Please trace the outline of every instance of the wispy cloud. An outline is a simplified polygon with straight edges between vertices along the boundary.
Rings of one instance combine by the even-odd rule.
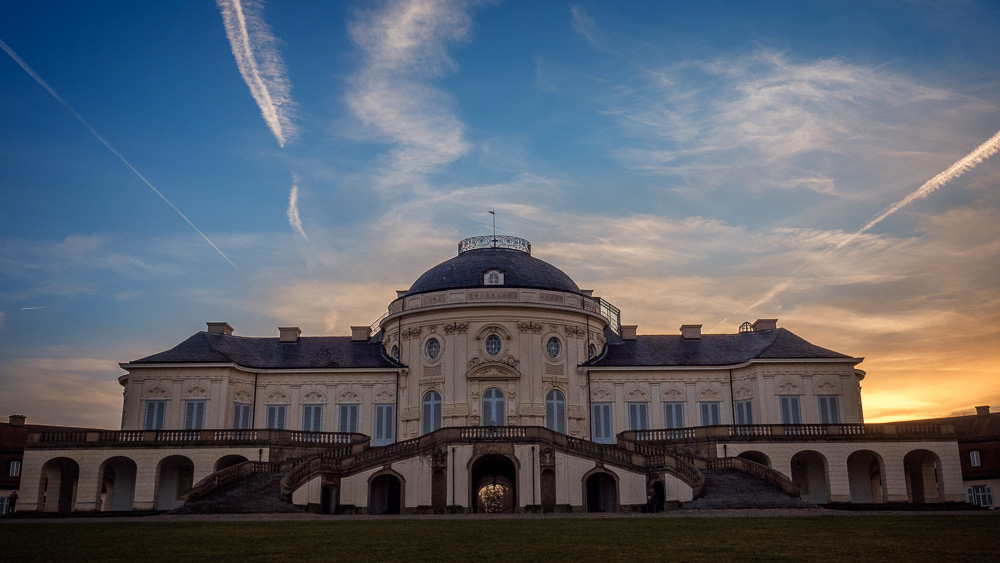
[[[4,42],[0,39],[0,48],[4,51],[27,73],[80,122],[96,138],[125,165],[148,187],[170,207],[193,229],[232,266],[239,272],[238,266],[210,239],[182,212],[159,190],[155,187],[123,156],[99,134],[93,126],[87,121],[71,106],[39,75]]]
[[[457,65],[447,50],[448,46],[466,39],[472,24],[468,3],[459,1],[399,0],[387,3],[382,10],[359,13],[350,30],[351,37],[365,56],[362,68],[352,80],[353,90],[347,95],[347,103],[355,116],[398,147],[392,151],[391,169],[382,181],[384,187],[393,187],[454,161],[471,150],[464,136],[465,125],[455,116],[453,99],[447,92],[431,85],[431,81],[457,69]]]
[[[298,202],[298,191],[299,189],[297,184],[298,180],[296,179],[292,185],[289,197],[289,202],[287,212],[288,221],[290,226],[305,239],[308,240],[308,237],[305,232],[299,215]]]
[[[283,60],[277,48],[278,41],[271,32],[263,17],[263,2],[255,0],[216,0],[222,14],[225,30],[240,72],[258,106],[265,121],[280,145],[284,147],[287,141],[296,134],[293,117],[295,105],[290,95],[291,86],[287,76]]]

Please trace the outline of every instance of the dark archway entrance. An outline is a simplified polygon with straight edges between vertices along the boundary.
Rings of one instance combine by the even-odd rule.
[[[75,460],[68,458],[57,458],[48,461],[43,465],[40,477],[39,498],[39,505],[44,512],[70,512],[75,508],[77,487],[79,475],[79,466]]]
[[[551,513],[555,511],[556,499],[556,484],[555,471],[550,468],[542,469],[540,480],[542,511],[545,513]]]
[[[228,455],[219,459],[214,466],[214,470],[217,472],[239,464],[248,461],[248,459],[241,455]]]
[[[800,500],[817,504],[824,504],[830,501],[828,477],[826,458],[818,452],[811,450],[805,450],[796,453],[791,460],[791,479],[800,489]]]
[[[516,466],[508,457],[501,455],[493,454],[484,456],[475,461],[471,470],[471,477],[473,506],[476,513],[511,513],[516,511],[517,504],[516,485]]]
[[[96,509],[100,511],[131,511],[133,507],[137,470],[137,466],[132,459],[120,456],[111,458],[105,461],[100,471],[101,479],[101,485],[97,500]]]
[[[908,500],[912,503],[941,502],[942,498],[941,489],[941,480],[939,474],[940,463],[938,457],[933,453],[927,450],[915,450],[906,454],[904,458],[904,466],[908,497]]]
[[[659,512],[663,510],[665,503],[665,487],[662,481],[657,480],[653,482],[652,487],[653,491],[653,495],[652,499],[653,503],[651,507],[652,512]]]
[[[607,473],[603,472],[597,472],[590,475],[586,480],[586,499],[588,512],[617,512],[618,508],[617,495],[617,485],[614,477]]]
[[[752,461],[771,468],[771,463],[769,457],[765,454],[758,451],[749,450],[739,454],[738,457]]]
[[[395,475],[386,473],[379,475],[372,480],[370,484],[370,490],[368,512],[373,515],[394,514],[401,514],[402,488],[400,480]]]

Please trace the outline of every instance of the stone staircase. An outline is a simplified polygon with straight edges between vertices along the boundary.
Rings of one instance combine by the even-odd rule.
[[[257,473],[223,484],[203,497],[189,501],[173,512],[179,514],[244,513],[301,513],[303,510],[281,499],[281,480],[286,473]]]
[[[815,508],[816,506],[791,496],[778,487],[769,484],[749,474],[732,469],[704,469],[705,480],[704,495],[694,501],[684,504],[682,510],[713,509]]]

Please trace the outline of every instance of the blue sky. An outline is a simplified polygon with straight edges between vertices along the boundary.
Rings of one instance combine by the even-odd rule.
[[[0,11],[0,187],[0,414],[20,413],[37,422],[117,427],[120,410],[119,363],[169,348],[212,321],[229,321],[241,335],[275,336],[278,326],[299,325],[307,335],[348,334],[350,325],[368,324],[424,270],[454,255],[457,240],[490,231],[489,209],[497,210],[497,231],[531,239],[534,253],[617,305],[641,333],[675,333],[681,324],[701,323],[708,332],[734,332],[742,321],[768,317],[817,344],[866,359],[865,406],[869,421],[970,412],[974,404],[1000,405],[1000,192],[996,142],[973,153],[1000,131],[1000,5],[992,2],[434,2],[413,0],[386,2],[232,2],[5,2]],[[95,131],[173,205],[176,212],[94,135]],[[13,52],[62,98],[62,104],[14,59]],[[972,152],[964,167],[930,182]]]

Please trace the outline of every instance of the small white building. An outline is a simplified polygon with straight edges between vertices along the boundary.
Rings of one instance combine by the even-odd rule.
[[[388,305],[388,312],[373,325],[354,327],[350,337],[303,337],[297,327],[280,327],[278,337],[241,337],[226,323],[215,323],[167,351],[120,365],[128,372],[118,379],[125,390],[121,431],[31,434],[24,459],[20,510],[170,510],[227,482],[269,472],[277,484],[273,496],[313,510],[335,512],[622,511],[681,506],[705,492],[704,470],[726,468],[751,474],[813,504],[965,501],[956,439],[950,426],[935,424],[863,424],[860,359],[815,346],[765,318],[729,334],[701,334],[701,325],[682,325],[677,335],[640,335],[636,326],[621,325],[619,311],[549,263],[532,257],[528,241],[512,237],[488,236],[462,240],[457,256],[428,270]]]

